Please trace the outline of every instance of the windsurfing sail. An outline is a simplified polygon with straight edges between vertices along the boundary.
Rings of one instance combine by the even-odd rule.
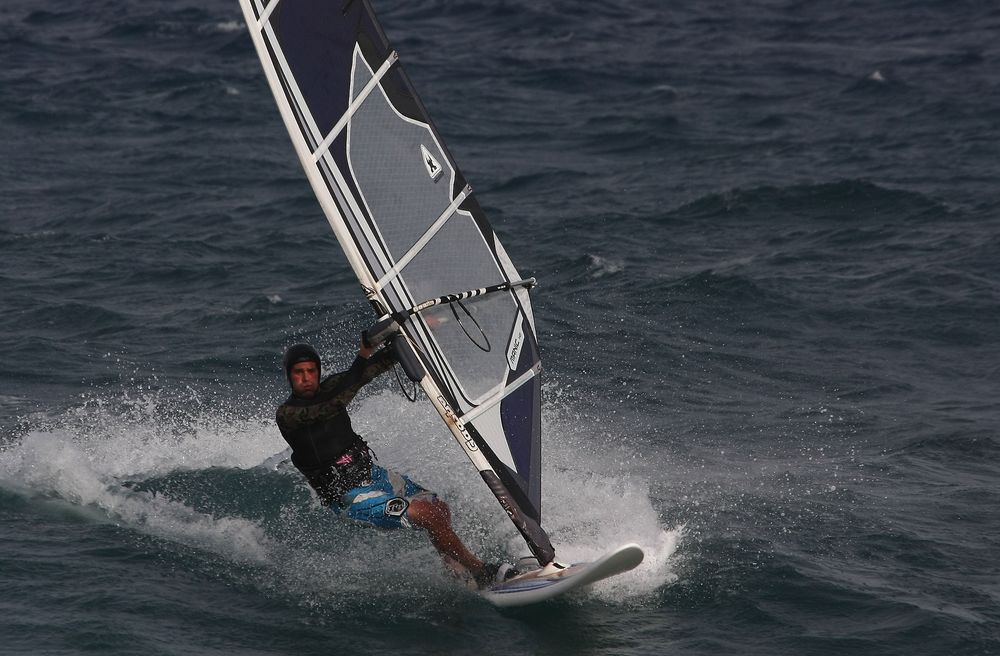
[[[406,343],[426,371],[420,385],[542,565],[552,562],[555,553],[541,525],[540,360],[528,290],[534,280],[522,280],[433,124],[380,25],[368,0],[240,0],[255,47],[296,151],[321,206],[376,313],[398,318]]]

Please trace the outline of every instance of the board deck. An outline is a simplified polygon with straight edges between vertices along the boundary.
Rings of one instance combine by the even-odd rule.
[[[482,596],[495,605],[501,607],[513,607],[527,605],[546,601],[610,577],[633,569],[642,562],[644,555],[639,545],[629,544],[623,545],[594,561],[562,566],[551,564],[545,567],[520,575],[481,592]]]

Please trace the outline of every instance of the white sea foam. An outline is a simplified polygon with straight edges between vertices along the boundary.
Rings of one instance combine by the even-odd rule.
[[[37,497],[57,499],[77,506],[91,516],[97,516],[151,535],[208,550],[233,560],[258,562],[266,560],[271,545],[262,528],[254,522],[240,517],[214,517],[160,493],[135,491],[126,481],[211,466],[250,468],[281,447],[280,438],[259,420],[234,421],[230,418],[202,416],[167,419],[168,412],[155,394],[129,400],[126,404],[93,400],[61,416],[44,422],[49,426],[25,432],[19,439],[0,450],[0,479],[3,485]]]
[[[610,258],[592,254],[588,256],[590,260],[591,277],[598,278],[622,272],[625,268],[625,261],[619,258]]]
[[[241,21],[234,20],[232,21],[224,21],[213,24],[213,27],[216,31],[224,33],[237,32],[245,29],[245,24]]]
[[[338,536],[308,536],[316,527],[292,528],[295,539],[270,537],[259,522],[239,516],[216,516],[197,510],[183,500],[160,492],[138,491],[122,482],[214,467],[247,468],[280,460],[286,448],[267,412],[267,418],[237,419],[222,411],[176,416],[175,405],[184,405],[153,393],[121,401],[92,400],[56,419],[47,428],[29,431],[0,453],[0,478],[5,486],[15,487],[34,495],[61,499],[103,519],[155,536],[212,552],[232,560],[312,572],[300,587],[292,576],[284,585],[307,592],[318,584],[327,594],[356,589],[368,580],[370,563],[339,560],[330,577],[321,576],[328,563],[324,539],[375,542],[389,557],[395,578],[421,570],[444,575],[428,543],[414,536],[390,538],[382,533],[346,530]],[[636,541],[647,555],[639,569],[595,587],[592,594],[608,601],[631,601],[671,581],[671,560],[681,531],[662,526],[650,498],[647,482],[595,461],[592,450],[577,448],[593,437],[562,414],[544,427],[548,438],[543,476],[544,521],[562,562],[591,561],[619,544]],[[352,408],[355,427],[374,447],[383,465],[406,472],[418,482],[439,493],[451,505],[456,529],[474,551],[513,560],[527,553],[527,548],[427,402],[407,403],[398,392],[385,388],[363,395]]]
[[[571,412],[558,412],[543,421],[543,524],[552,539],[559,561],[568,563],[594,560],[620,544],[635,542],[644,550],[645,560],[636,570],[593,587],[593,593],[606,601],[631,601],[675,580],[671,561],[683,533],[683,527],[665,527],[653,506],[649,491],[649,482],[627,472],[627,465],[608,466],[615,450],[612,444],[606,449],[594,449],[593,440],[608,438],[594,433],[593,428],[575,420]],[[445,497],[454,510],[456,529],[463,538],[476,530],[503,544],[507,557],[514,560],[527,553],[527,548],[480,479],[427,403],[410,404],[402,402],[398,393],[384,391],[362,400],[353,414],[357,428],[366,435],[384,463],[410,473],[413,478]]]

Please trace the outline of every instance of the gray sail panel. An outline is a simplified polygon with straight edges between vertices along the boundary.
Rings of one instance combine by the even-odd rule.
[[[407,253],[451,202],[455,169],[437,144],[431,128],[396,112],[384,94],[372,94],[349,121],[347,144],[349,167],[393,263]],[[495,294],[468,300],[457,310],[450,306],[435,308],[421,315],[453,377],[440,372],[440,379],[448,384],[461,411],[467,411],[503,386],[508,368],[504,352],[512,327],[520,322],[518,306],[508,294]],[[412,299],[423,300],[466,289],[496,284],[506,279],[479,227],[468,212],[457,211],[397,275]],[[352,96],[367,84],[373,72],[357,51]],[[393,306],[392,311],[408,309]]]
[[[439,146],[429,125],[412,120],[395,111],[386,95],[373,96],[350,119],[347,142],[349,165],[367,209],[376,220],[379,234],[394,264],[413,249],[453,199],[455,168]],[[424,353],[435,355],[427,362],[442,387],[451,392],[452,402],[461,414],[475,409],[477,405],[503,391],[511,368],[507,359],[507,347],[522,322],[519,304],[510,293],[487,295],[466,301],[461,307],[439,306],[421,313],[420,319],[426,330],[414,334]],[[403,289],[388,306],[389,311],[405,310],[412,299],[428,299],[467,288],[491,285],[507,279],[482,231],[481,222],[476,222],[470,212],[456,210],[398,273],[392,285]],[[532,457],[515,458],[510,442],[529,445],[521,450],[530,455],[534,426],[516,426],[516,430],[528,430],[528,435],[508,434],[499,418],[499,410],[472,425],[501,465],[521,474],[516,485],[530,489]],[[357,91],[366,87],[373,71],[356,51],[352,101]],[[527,495],[533,510],[541,504],[537,494]]]
[[[430,127],[403,116],[395,110],[384,93],[379,90],[372,94],[350,120],[347,137],[348,161],[351,172],[363,194],[369,211],[376,220],[383,241],[396,260],[414,244],[428,227],[452,201],[451,186],[455,173],[436,144]],[[356,50],[351,100],[373,75],[360,52]],[[430,152],[438,166],[436,176],[429,175],[424,162],[424,152]]]

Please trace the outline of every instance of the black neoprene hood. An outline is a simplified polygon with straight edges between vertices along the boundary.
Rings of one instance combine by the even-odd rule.
[[[318,369],[321,369],[321,362],[318,354],[309,344],[301,343],[290,346],[287,348],[283,357],[283,364],[286,374],[286,378],[290,378],[290,373],[293,366],[298,363],[310,361],[315,363]]]

